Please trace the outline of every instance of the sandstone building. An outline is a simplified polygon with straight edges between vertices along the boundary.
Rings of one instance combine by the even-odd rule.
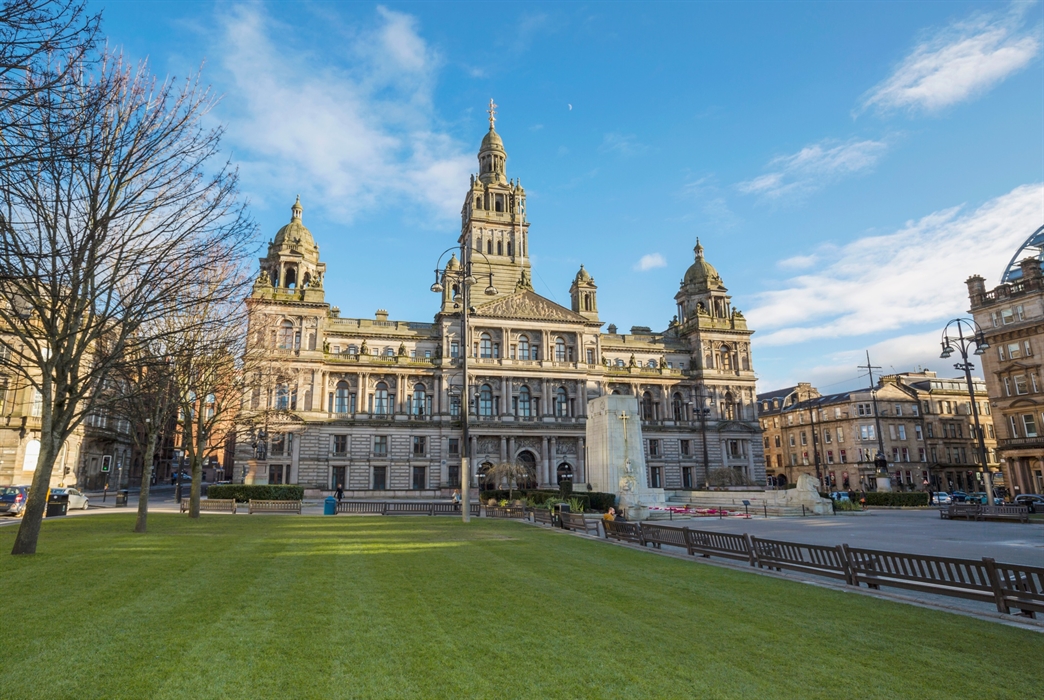
[[[971,311],[990,347],[980,359],[998,432],[998,445],[1004,476],[1004,484],[1011,496],[1026,493],[1044,493],[1044,377],[1041,371],[1041,358],[1044,354],[1044,276],[1041,269],[1041,252],[1044,247],[1044,227],[1041,227],[1019,248],[998,286],[987,292],[984,278],[975,274],[967,280]]]
[[[272,238],[249,300],[251,347],[281,365],[281,380],[272,386],[258,385],[246,397],[236,455],[236,479],[254,483],[296,483],[327,490],[340,483],[354,495],[389,490],[428,495],[460,485],[462,394],[470,401],[472,462],[477,472],[498,461],[519,461],[533,466],[539,485],[586,481],[584,436],[588,400],[610,393],[636,395],[641,406],[649,485],[674,489],[704,486],[709,470],[725,469],[739,480],[764,483],[764,463],[755,402],[755,382],[747,324],[700,244],[675,297],[677,318],[662,332],[639,326],[624,334],[600,320],[595,280],[582,265],[571,282],[568,309],[532,290],[526,191],[517,180],[507,178],[507,154],[492,118],[478,154],[479,169],[463,194],[460,234],[448,268],[473,260],[481,291],[491,279],[494,295],[473,294],[468,338],[461,337],[460,309],[453,284],[447,279],[432,322],[391,320],[383,310],[371,318],[347,318],[326,302],[323,284],[327,268],[312,233],[304,225],[300,200],[292,206],[291,220]],[[466,383],[460,367],[463,353],[470,355]],[[271,413],[261,431],[258,414]],[[419,281],[417,294],[430,293]]]
[[[760,421],[762,426],[767,475],[778,485],[793,483],[802,472],[820,479],[822,491],[875,488],[876,468],[873,461],[882,443],[893,490],[926,490],[926,480],[933,491],[984,491],[982,465],[972,419],[970,399],[965,378],[940,378],[930,371],[884,375],[872,392],[869,388],[824,396],[808,383],[758,395]],[[995,434],[983,381],[975,378],[976,397],[987,446],[987,467],[992,473],[998,471]]]

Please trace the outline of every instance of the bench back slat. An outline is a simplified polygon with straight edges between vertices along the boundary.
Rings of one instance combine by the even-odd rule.
[[[633,542],[639,544],[644,544],[641,527],[639,523],[615,521],[607,521],[603,520],[603,526],[606,539],[616,539],[619,541],[624,541]]]
[[[843,544],[843,549],[851,571],[854,585],[862,583],[873,586],[884,585],[928,592],[934,592],[983,601],[991,601],[995,599],[990,572],[984,560],[972,560],[854,548]]]
[[[248,501],[248,513],[251,514],[255,512],[293,512],[299,514],[301,513],[302,501],[274,500],[254,500],[252,499]]]
[[[787,569],[849,581],[850,575],[845,555],[840,546],[830,546],[787,542],[750,537],[754,550],[754,556],[759,567],[767,566],[782,569]]]
[[[665,544],[682,548],[687,548],[685,532],[682,528],[668,527],[646,523],[640,525],[645,543],[652,543],[660,545]]]
[[[987,568],[990,569],[996,594],[998,609],[1007,614],[1012,606],[1017,608],[1033,618],[1037,612],[1044,613],[1044,567],[999,563],[986,559]]]

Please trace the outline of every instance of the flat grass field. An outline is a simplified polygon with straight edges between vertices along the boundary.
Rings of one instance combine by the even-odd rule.
[[[16,528],[0,528],[0,588],[4,593],[0,658],[0,697],[7,698],[654,698],[1037,698],[1044,683],[1044,635],[975,619],[637,551],[516,522],[475,519],[467,526],[451,518],[204,514],[198,522],[176,514],[150,514],[148,535],[133,534],[133,512],[45,521],[37,556],[9,556]]]

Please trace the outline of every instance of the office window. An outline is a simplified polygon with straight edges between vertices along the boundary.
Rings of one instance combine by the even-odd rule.
[[[657,439],[648,439],[648,452],[651,457],[655,457],[660,456],[660,441]]]
[[[690,456],[690,440],[686,439],[682,439],[680,442],[680,452],[682,456]]]
[[[898,436],[900,440],[906,440],[907,438],[906,430],[905,425],[901,424],[897,426],[898,432]]]
[[[1024,430],[1024,435],[1027,437],[1037,437],[1037,432],[1035,418],[1033,414],[1023,414],[1022,419]]]
[[[426,453],[426,436],[413,436],[412,441],[412,452],[414,456],[424,456]]]
[[[347,454],[348,448],[348,435],[335,435],[333,438],[333,452],[337,455],[342,455]]]
[[[388,436],[375,436],[373,440],[373,452],[374,456],[387,456],[388,452]]]
[[[1023,395],[1029,393],[1027,384],[1026,375],[1020,374],[1013,377],[1016,395]]]
[[[460,454],[459,442],[459,438],[449,438],[448,441],[448,452],[450,456],[455,456]]]

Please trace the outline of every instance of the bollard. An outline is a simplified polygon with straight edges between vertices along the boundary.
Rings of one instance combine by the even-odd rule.
[[[805,515],[805,507],[802,503],[802,517],[806,516]]]
[[[767,513],[767,503],[765,504],[763,504],[764,512],[764,517],[768,518]]]

